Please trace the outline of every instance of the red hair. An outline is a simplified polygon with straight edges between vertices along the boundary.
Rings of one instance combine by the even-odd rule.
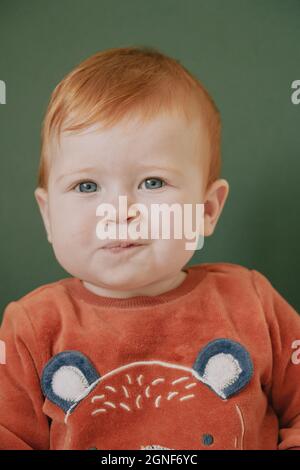
[[[184,115],[187,119],[191,117],[191,110],[196,109],[198,116],[202,116],[208,132],[210,147],[210,157],[206,184],[206,188],[214,181],[219,178],[221,169],[220,146],[221,121],[219,112],[213,100],[200,81],[182,66],[179,61],[164,54],[155,48],[143,46],[112,48],[97,53],[83,61],[74,69],[64,77],[54,90],[51,96],[44,119],[41,134],[41,154],[38,177],[38,186],[47,189],[50,159],[49,143],[53,137],[59,138],[61,132],[68,131],[79,131],[97,123],[101,123],[103,127],[109,127],[117,123],[125,116],[135,115],[145,121],[152,118],[161,111],[169,112],[176,111]]]

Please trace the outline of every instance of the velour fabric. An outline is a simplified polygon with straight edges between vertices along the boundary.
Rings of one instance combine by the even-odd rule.
[[[138,296],[120,299],[100,296],[85,288],[80,278],[68,277],[39,287],[6,306],[0,331],[0,340],[5,341],[6,363],[0,365],[0,449],[12,450],[115,449],[283,450],[300,448],[300,316],[261,272],[231,263],[204,263],[184,268],[187,274],[180,286],[157,296]]]

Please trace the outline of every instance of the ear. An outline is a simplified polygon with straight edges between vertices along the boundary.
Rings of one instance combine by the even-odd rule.
[[[224,179],[219,179],[213,182],[207,191],[204,198],[204,236],[209,236],[213,234],[215,228],[224,206],[229,193],[229,186],[228,182]]]
[[[253,364],[250,356],[248,352],[240,343],[227,339],[220,338],[208,343],[199,354],[192,368],[197,371],[200,377],[202,382],[209,386],[213,391],[223,399],[226,399],[241,390],[250,380],[253,374]]]
[[[80,352],[75,350],[70,350],[59,353],[49,360],[43,370],[41,384],[44,395],[51,401],[67,412],[70,407],[78,402],[88,394],[91,389],[91,385],[98,380],[100,376],[88,358]]]
[[[48,196],[48,192],[43,188],[39,187],[34,191],[34,195],[39,207],[40,212],[42,216],[43,222],[46,230],[47,236],[49,243],[52,243],[51,228],[49,212]]]

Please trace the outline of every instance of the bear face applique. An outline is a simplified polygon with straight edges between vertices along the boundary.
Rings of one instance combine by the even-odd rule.
[[[240,408],[231,397],[235,395],[249,383],[253,374],[253,363],[247,350],[238,342],[224,338],[218,338],[208,343],[199,353],[191,368],[169,362],[157,360],[138,361],[123,365],[101,376],[90,360],[79,351],[64,351],[51,358],[44,368],[41,381],[42,389],[46,398],[66,412],[64,419],[66,430],[65,441],[68,449],[97,449],[101,450],[128,449],[142,450],[157,449],[243,449],[244,422]]]

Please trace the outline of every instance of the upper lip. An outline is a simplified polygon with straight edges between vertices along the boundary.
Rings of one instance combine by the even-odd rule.
[[[113,242],[108,243],[101,248],[104,248],[120,247],[124,248],[127,247],[131,245],[137,245],[135,246],[141,245],[143,244],[137,241],[115,241]]]

